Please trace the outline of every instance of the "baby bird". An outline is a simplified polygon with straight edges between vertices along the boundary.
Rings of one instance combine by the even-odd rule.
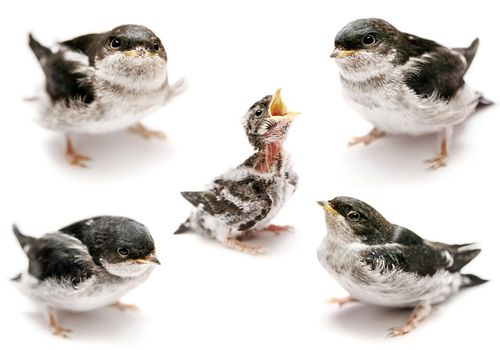
[[[106,306],[113,306],[123,310],[134,306],[120,303],[119,300],[123,295],[143,282],[148,278],[155,265],[160,263],[156,256],[154,242],[147,228],[143,225],[131,219],[122,217],[102,216],[79,221],[56,232],[47,234],[39,238],[23,235],[15,225],[13,229],[15,235],[29,260],[28,270],[20,274],[13,279],[23,293],[48,310],[49,327],[54,335],[66,337],[71,330],[62,327],[57,321],[55,310],[66,310],[76,312],[88,311]]]
[[[334,298],[330,301],[340,305],[358,301],[378,305],[401,308],[414,308],[405,326],[392,328],[388,336],[392,337],[406,334],[414,329],[431,312],[431,305],[442,302],[463,288],[479,285],[487,281],[471,274],[463,274],[459,271],[481,252],[472,244],[451,245],[425,240],[406,228],[392,224],[371,206],[357,199],[346,197],[338,197],[326,202],[318,202],[323,208],[326,216],[327,234],[318,251],[318,258],[322,265],[351,296],[344,298]]]
[[[340,71],[340,77],[343,94],[349,104],[374,127],[367,135],[352,139],[348,145],[367,144],[388,134],[405,134],[414,136],[435,133],[439,134],[439,152],[436,156],[426,161],[429,165],[429,169],[436,169],[446,165],[449,152],[449,141],[454,126],[463,122],[480,107],[492,103],[465,83],[463,78],[474,58],[480,39],[475,39],[469,47],[452,49],[440,45],[436,42],[401,32],[390,24],[380,19],[371,18],[357,20],[347,24],[335,37],[335,49],[331,55],[335,59]]]
[[[70,133],[80,133],[95,134],[111,132],[127,128],[147,139],[151,137],[166,138],[162,132],[148,130],[140,122],[142,118],[151,113],[181,91],[180,82],[170,87],[167,77],[167,55],[160,39],[148,28],[138,25],[123,25],[104,33],[83,35],[57,44],[53,50],[42,45],[29,34],[29,45],[41,65],[46,78],[45,90],[34,99],[40,111],[40,123],[44,127],[66,133],[66,154],[70,164],[83,167],[90,158],[76,152],[70,138]]]
[[[244,127],[250,143],[255,149],[255,153],[239,166],[226,172],[214,180],[208,190],[199,192],[181,192],[182,196],[196,207],[190,217],[176,230],[175,235],[193,230],[214,238],[226,246],[253,255],[257,255],[263,252],[263,248],[250,246],[241,241],[257,231],[278,233],[291,229],[290,226],[268,225],[297,187],[298,177],[291,167],[291,163],[283,147],[290,124],[298,113],[289,112],[282,100],[280,90],[277,90],[274,96],[268,95],[251,106],[244,118]]]

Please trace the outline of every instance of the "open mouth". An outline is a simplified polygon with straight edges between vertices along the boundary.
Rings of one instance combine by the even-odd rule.
[[[288,111],[286,106],[281,97],[281,89],[278,89],[275,93],[273,97],[269,106],[269,117],[277,121],[291,121],[300,113]]]

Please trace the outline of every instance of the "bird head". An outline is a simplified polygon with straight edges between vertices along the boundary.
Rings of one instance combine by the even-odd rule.
[[[349,197],[337,197],[328,201],[319,201],[318,204],[324,209],[328,232],[328,234],[341,241],[348,243],[381,244],[390,241],[392,234],[392,224],[385,219],[379,212],[369,205],[357,199]]]
[[[268,95],[253,104],[244,116],[244,127],[250,143],[257,149],[267,144],[277,142],[283,142],[286,138],[289,127],[294,119],[299,113],[289,111],[281,98],[281,89],[278,89],[273,96]]]

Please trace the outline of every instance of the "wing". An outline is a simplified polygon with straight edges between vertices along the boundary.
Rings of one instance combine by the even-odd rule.
[[[64,101],[68,104],[72,102],[82,102],[85,104],[89,104],[93,102],[95,97],[92,80],[89,74],[88,64],[80,61],[67,59],[64,51],[59,51],[54,53],[48,48],[43,46],[30,35],[29,40],[29,44],[43,69],[46,79],[46,90],[48,94],[53,102]]]
[[[463,78],[472,60],[473,54],[470,58],[470,62],[462,52],[444,47],[434,42],[424,39],[409,35],[407,40],[409,56],[409,60],[414,63],[414,69],[409,70],[405,77],[406,84],[418,95],[425,98],[439,98],[447,101],[452,98],[455,94],[464,84]],[[471,49],[476,44],[472,43]]]
[[[36,240],[30,247],[27,253],[29,264],[28,272],[37,279],[41,281],[51,278],[71,283],[75,287],[92,276],[96,267],[86,247],[77,239],[62,233],[53,233]]]
[[[401,226],[393,225],[393,232],[391,240],[388,244],[378,245],[372,246],[362,253],[362,260],[371,270],[381,269],[390,271],[397,269],[410,273],[415,273],[422,276],[433,275],[438,271],[444,269],[448,269],[452,266],[451,255],[447,252],[430,245],[414,232]]]
[[[88,34],[86,35],[80,36],[73,39],[62,42],[60,44],[65,46],[73,50],[84,54],[91,59],[90,65],[93,65],[93,57],[95,57],[96,51],[96,45],[98,44],[101,34]]]
[[[237,227],[239,231],[246,231],[250,229],[266,217],[272,206],[272,200],[266,192],[271,184],[270,180],[263,179],[256,176],[248,176],[240,180],[230,180],[220,178],[214,181],[214,186],[211,190],[202,192],[182,192],[183,196],[196,207],[201,205],[203,209],[211,215],[217,218],[229,226]]]

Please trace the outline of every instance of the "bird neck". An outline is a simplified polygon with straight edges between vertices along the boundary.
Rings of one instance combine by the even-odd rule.
[[[282,150],[283,152],[282,142],[278,141],[274,141],[276,142],[266,143],[258,149],[256,161],[255,165],[255,169],[259,172],[264,173],[270,172],[276,164],[280,162],[282,157]]]

